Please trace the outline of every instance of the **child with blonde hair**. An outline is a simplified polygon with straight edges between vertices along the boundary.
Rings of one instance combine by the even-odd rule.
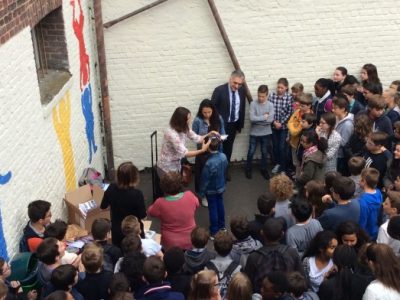
[[[122,220],[121,227],[122,232],[124,236],[133,235],[138,236],[140,237],[141,230],[140,225],[138,218],[132,215],[129,215]],[[161,245],[160,245],[152,239],[150,238],[146,238],[142,239],[141,237],[142,248],[142,251],[145,255],[147,257],[154,255],[156,255],[162,258],[163,254],[161,250]]]
[[[289,207],[291,197],[293,196],[293,190],[294,186],[293,183],[287,175],[283,174],[278,175],[271,178],[269,188],[270,192],[276,196],[275,213],[274,217],[283,217],[286,221],[288,229],[292,224],[293,226],[295,222],[291,214],[291,211]]]

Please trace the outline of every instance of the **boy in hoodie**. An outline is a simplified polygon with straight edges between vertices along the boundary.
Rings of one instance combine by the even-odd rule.
[[[166,269],[164,263],[159,256],[152,256],[148,257],[144,263],[143,270],[143,276],[147,284],[141,292],[139,297],[135,299],[142,300],[162,299],[169,300],[185,300],[183,293],[172,291],[171,286],[165,279],[167,275]]]
[[[364,192],[359,199],[360,209],[360,213],[359,224],[363,229],[367,231],[370,236],[372,240],[376,240],[378,233],[379,229],[378,222],[381,216],[382,208],[382,195],[379,189],[376,188],[377,184],[379,180],[379,171],[373,168],[367,168],[362,171],[361,176],[360,184],[363,188]]]
[[[350,175],[347,165],[347,161],[344,154],[344,147],[349,141],[353,133],[354,129],[354,122],[353,124],[354,115],[349,112],[349,103],[345,95],[341,94],[337,94],[333,102],[332,112],[335,114],[337,120],[335,130],[339,133],[342,138],[338,152],[337,169],[342,175],[346,176]]]
[[[195,274],[199,271],[203,270],[207,263],[212,259],[216,258],[216,253],[207,249],[206,246],[208,241],[210,237],[209,231],[202,227],[196,227],[191,233],[191,240],[193,247],[193,249],[186,251],[184,255],[185,257],[185,263],[183,267],[184,272],[190,274]]]
[[[230,226],[232,233],[236,239],[233,244],[232,250],[230,255],[233,260],[238,263],[244,268],[247,260],[248,255],[253,251],[258,249],[262,247],[262,243],[257,240],[253,239],[250,234],[249,221],[243,216],[236,216],[230,221]]]
[[[36,249],[42,241],[44,237],[45,226],[47,226],[51,221],[51,203],[43,200],[37,200],[32,202],[28,206],[28,212],[29,222],[25,227],[23,231],[23,236],[21,239],[19,247],[20,252],[36,252]]]

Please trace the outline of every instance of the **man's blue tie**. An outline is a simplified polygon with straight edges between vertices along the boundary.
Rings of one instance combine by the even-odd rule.
[[[232,91],[232,100],[231,105],[230,118],[230,122],[235,122],[236,103],[236,100],[235,93],[236,92]]]

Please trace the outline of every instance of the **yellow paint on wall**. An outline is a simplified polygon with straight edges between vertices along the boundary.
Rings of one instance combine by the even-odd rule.
[[[53,124],[58,137],[62,152],[64,165],[64,170],[66,183],[66,187],[67,191],[71,191],[77,187],[76,180],[74,160],[73,150],[71,140],[70,130],[71,116],[71,108],[70,93],[69,90],[57,106],[53,108],[52,113]]]

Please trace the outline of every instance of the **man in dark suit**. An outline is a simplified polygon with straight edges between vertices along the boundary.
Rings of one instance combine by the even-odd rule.
[[[244,73],[240,70],[236,70],[232,72],[228,83],[216,87],[212,95],[211,100],[215,105],[224,122],[226,134],[229,136],[223,145],[223,151],[227,157],[229,163],[230,162],[234,142],[236,134],[236,132],[240,132],[244,126],[245,110],[245,91],[242,85],[245,79]],[[227,174],[227,180],[231,180],[229,174]]]

